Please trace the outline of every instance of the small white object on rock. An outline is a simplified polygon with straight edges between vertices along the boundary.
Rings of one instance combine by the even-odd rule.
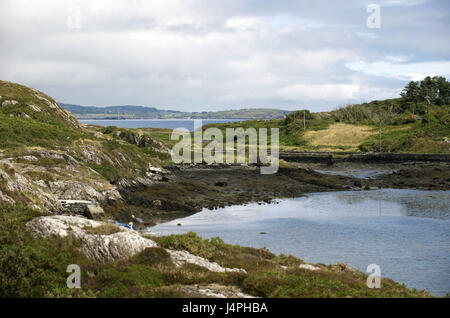
[[[59,216],[48,216],[36,218],[27,223],[27,227],[31,229],[45,237],[56,236],[65,237],[70,234],[81,241],[81,252],[87,256],[101,263],[105,263],[132,256],[140,252],[149,247],[156,247],[157,245],[154,241],[141,237],[138,232],[121,227],[119,232],[108,235],[88,234],[85,229],[90,227],[95,228],[107,223],[92,220],[82,217],[57,215]]]
[[[63,237],[70,235],[81,241],[81,252],[90,258],[95,260],[101,263],[105,263],[129,257],[139,253],[149,247],[157,247],[157,243],[150,239],[142,237],[137,231],[132,230],[122,227],[118,227],[119,232],[107,235],[92,234],[86,233],[86,228],[95,228],[108,223],[88,219],[82,217],[57,215],[59,216],[46,216],[36,218],[27,223],[26,227],[46,237],[56,236]],[[245,269],[229,268],[223,267],[216,263],[190,253],[186,251],[167,250],[175,266],[179,267],[187,263],[194,264],[215,272],[239,272],[246,273]]]

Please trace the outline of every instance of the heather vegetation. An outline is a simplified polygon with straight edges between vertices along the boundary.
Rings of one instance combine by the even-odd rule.
[[[135,256],[112,263],[100,264],[87,258],[79,252],[80,243],[72,237],[60,238],[42,238],[24,229],[28,221],[43,214],[22,205],[12,205],[0,203],[0,297],[186,297],[191,296],[181,287],[194,284],[217,284],[225,286],[234,286],[253,296],[274,297],[424,297],[431,296],[426,292],[411,290],[389,279],[382,279],[382,289],[369,289],[366,285],[367,275],[357,271],[348,270],[345,266],[339,265],[322,266],[321,271],[312,271],[297,268],[303,261],[292,256],[276,255],[265,249],[257,249],[226,244],[220,238],[202,239],[194,233],[155,238],[161,247],[148,248]],[[247,273],[237,272],[222,273],[212,272],[196,265],[186,264],[178,267],[173,264],[168,253],[162,247],[193,252],[223,266],[244,268]],[[78,264],[81,269],[81,289],[68,289],[66,283],[68,275],[66,269],[69,264]],[[91,232],[97,235],[109,235],[117,231],[114,225],[106,225]]]

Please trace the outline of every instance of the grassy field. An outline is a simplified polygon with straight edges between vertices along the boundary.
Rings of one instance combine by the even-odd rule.
[[[307,144],[321,151],[334,151],[339,150],[354,151],[358,151],[358,146],[366,140],[370,136],[372,136],[378,133],[373,127],[364,125],[356,125],[341,123],[336,123],[329,126],[328,128],[320,130],[310,130],[303,134],[303,138],[306,140]]]

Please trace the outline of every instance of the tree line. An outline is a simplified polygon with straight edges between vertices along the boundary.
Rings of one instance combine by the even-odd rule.
[[[450,82],[447,81],[445,77],[441,76],[436,76],[432,77],[428,76],[421,81],[410,81],[405,87],[400,94],[403,100],[408,103],[413,103],[417,105],[419,103],[426,102],[428,98],[431,104],[440,105],[445,105],[450,104]]]

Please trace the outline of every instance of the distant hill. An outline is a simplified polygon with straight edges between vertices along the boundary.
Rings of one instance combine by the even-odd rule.
[[[275,119],[284,117],[292,111],[274,109],[258,108],[209,112],[185,112],[169,110],[163,110],[151,107],[131,105],[111,106],[103,107],[74,105],[72,104],[58,103],[63,107],[79,119],[116,119],[119,117],[122,119],[164,119],[179,118],[208,119]]]

